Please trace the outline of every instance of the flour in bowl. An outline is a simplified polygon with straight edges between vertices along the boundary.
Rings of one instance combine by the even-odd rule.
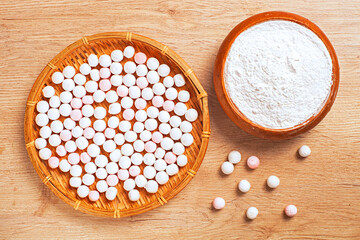
[[[328,98],[332,84],[332,61],[326,46],[316,34],[307,28],[297,23],[283,20],[271,20],[253,26],[241,33],[235,40],[230,49],[226,59],[224,73],[225,85],[230,97],[239,110],[251,121],[261,126],[274,129],[281,129],[293,127],[304,122],[311,117],[319,112]]]

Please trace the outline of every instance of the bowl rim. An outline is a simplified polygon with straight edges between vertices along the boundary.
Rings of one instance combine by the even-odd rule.
[[[196,174],[205,156],[208,145],[210,134],[210,119],[208,107],[208,96],[192,69],[180,56],[166,45],[147,37],[129,32],[105,32],[84,37],[71,44],[65,48],[52,59],[44,68],[38,76],[33,85],[27,100],[24,121],[24,136],[26,147],[30,160],[39,176],[47,187],[58,197],[76,210],[96,216],[119,218],[135,215],[149,211],[166,203],[188,185],[188,184]],[[89,47],[89,43],[109,39],[114,39],[125,40],[131,42],[137,42],[148,45],[156,49],[162,54],[167,56],[181,71],[192,86],[202,112],[202,132],[198,134],[202,142],[199,146],[199,152],[195,159],[194,163],[178,183],[171,190],[162,195],[159,192],[155,194],[157,200],[148,203],[138,208],[120,209],[121,208],[111,209],[107,209],[90,207],[82,204],[82,200],[75,200],[58,188],[58,182],[53,179],[48,168],[39,163],[40,159],[38,154],[38,150],[35,147],[35,140],[32,134],[33,130],[32,125],[34,120],[33,116],[35,113],[36,101],[38,94],[46,79],[47,74],[57,68],[56,66],[63,56],[81,47]]]
[[[257,14],[246,19],[233,28],[224,40],[219,49],[215,62],[213,77],[216,95],[223,109],[230,119],[239,127],[248,133],[261,138],[268,139],[278,140],[291,138],[308,131],[317,125],[326,115],[330,110],[335,100],[339,86],[339,65],[335,50],[331,43],[323,31],[319,27],[309,20],[301,16],[292,13],[280,11],[271,11]],[[251,121],[239,110],[231,99],[225,87],[225,83],[223,75],[225,66],[226,58],[231,47],[238,35],[247,29],[255,25],[270,20],[285,20],[294,22],[306,27],[316,34],[323,42],[329,52],[332,62],[332,79],[333,83],[330,90],[329,95],[321,110],[317,114],[312,116],[304,122],[293,127],[281,129],[273,129],[262,126]]]

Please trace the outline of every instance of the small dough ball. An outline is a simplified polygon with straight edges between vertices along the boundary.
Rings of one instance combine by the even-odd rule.
[[[140,194],[138,190],[134,189],[132,190],[128,193],[128,195],[130,200],[136,202],[134,201],[138,201],[140,197]]]
[[[174,82],[177,87],[181,87],[185,85],[185,80],[182,74],[176,74],[174,77]]]
[[[219,210],[225,207],[225,200],[223,198],[219,197],[215,198],[213,201],[213,205],[214,209]]]
[[[271,188],[275,188],[279,186],[280,182],[279,178],[275,176],[272,176],[268,177],[267,181],[267,185]]]
[[[123,60],[123,52],[120,50],[115,50],[113,51],[112,51],[111,55],[111,59],[115,62],[119,62]]]
[[[236,150],[232,151],[231,151],[228,156],[228,161],[233,164],[235,164],[239,163],[241,159],[241,155],[239,151],[234,151]]]
[[[299,151],[298,151],[300,156],[304,158],[310,156],[311,152],[311,150],[309,146],[305,145],[304,145],[300,147]]]
[[[132,58],[134,56],[135,50],[132,46],[127,46],[124,50],[124,51],[123,55],[127,58]]]
[[[150,180],[146,183],[145,188],[148,193],[156,193],[158,190],[158,184],[157,182],[153,180]]]
[[[94,54],[90,54],[88,57],[87,61],[88,63],[91,67],[95,67],[97,66],[99,62],[98,57]]]
[[[159,67],[159,62],[156,58],[152,57],[148,59],[147,62],[147,66],[149,69],[154,71],[155,70]]]
[[[159,75],[162,77],[166,77],[170,72],[170,67],[166,64],[162,64],[158,67],[158,71],[157,69]]]
[[[155,179],[158,183],[158,184],[162,185],[167,183],[169,179],[169,175],[165,172],[163,171],[161,171],[157,173]]]
[[[67,66],[63,69],[63,73],[64,77],[70,79],[74,76],[76,72],[74,67],[72,66]]]
[[[227,161],[225,162],[221,165],[221,169],[223,173],[227,175],[231,174],[234,170],[234,165],[231,163]]]
[[[84,185],[83,185],[79,187],[78,186],[77,193],[80,198],[84,198],[87,197],[90,191],[88,187]]]
[[[248,208],[248,209],[246,213],[248,219],[249,218],[251,220],[255,219],[257,217],[258,213],[258,209],[255,207],[252,207]]]
[[[52,75],[52,79],[53,83],[58,84],[62,83],[64,79],[64,75],[60,72],[54,72]]]
[[[285,209],[285,213],[288,217],[292,217],[296,215],[297,213],[297,209],[295,205],[288,205]]]
[[[239,184],[238,185],[239,190],[244,193],[248,192],[250,190],[251,184],[246,180],[241,180]]]
[[[117,194],[117,189],[114,187],[109,187],[106,191],[106,195],[105,193],[107,200],[111,201],[115,199]]]
[[[101,55],[99,59],[99,64],[103,67],[108,67],[110,66],[112,61],[111,60],[110,56],[105,54],[103,55]]]
[[[188,120],[190,122],[194,122],[198,117],[198,112],[194,109],[190,109],[186,111],[185,116],[186,120]],[[176,109],[176,106],[175,107]]]

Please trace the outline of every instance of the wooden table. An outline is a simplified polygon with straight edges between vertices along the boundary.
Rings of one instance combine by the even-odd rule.
[[[349,239],[360,239],[360,39],[360,1],[282,1],[241,0],[187,1],[89,1],[65,0],[41,1],[3,0],[0,4],[0,70],[0,158],[2,166],[0,172],[0,238],[102,238],[123,238],[178,239],[200,238],[205,239]],[[48,61],[69,44],[84,36],[107,31],[130,31],[151,37],[169,46],[185,59],[196,73],[209,95],[212,134],[207,154],[197,175],[184,190],[164,206],[141,215],[122,219],[103,219],[84,214],[73,209],[56,197],[40,180],[29,160],[23,138],[23,121],[27,96],[37,76]],[[295,139],[277,142],[258,139],[247,134],[235,126],[223,112],[216,98],[212,82],[212,73],[215,56],[223,39],[237,23],[255,14],[270,10],[283,10],[299,14],[315,22],[327,35],[336,49],[341,69],[341,82],[337,99],[330,113],[315,129]],[[244,161],[237,165],[233,174],[224,178],[218,169],[232,148],[241,151],[244,160],[252,154],[261,157],[261,166],[255,171],[246,170]],[[266,178],[273,174],[279,176],[281,183],[279,188],[269,192],[265,185]],[[303,161],[297,158],[296,151],[303,144],[308,144],[314,153]],[[219,211],[211,210],[211,201],[219,195],[227,200],[226,209]],[[295,204],[298,208],[298,215],[291,220],[283,216],[283,208],[288,204]],[[240,194],[236,184],[242,179],[248,179],[253,186],[248,194]],[[256,206],[259,210],[258,218],[251,222],[246,220],[244,213],[249,206]]]

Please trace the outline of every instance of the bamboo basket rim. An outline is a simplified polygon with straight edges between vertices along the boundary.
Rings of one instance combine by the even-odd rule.
[[[208,145],[210,134],[210,120],[208,106],[208,96],[192,69],[180,56],[167,46],[157,41],[147,37],[129,32],[106,32],[84,37],[69,45],[54,57],[44,68],[39,75],[34,83],[27,99],[24,123],[24,135],[27,152],[36,171],[44,183],[54,194],[76,210],[93,215],[98,216],[118,218],[135,215],[151,210],[164,204],[179,193],[191,180],[195,175],[199,168],[204,158]],[[139,42],[147,45],[160,51],[162,55],[166,55],[181,71],[185,77],[191,84],[196,95],[203,116],[202,125],[201,142],[199,152],[193,164],[192,168],[187,171],[187,173],[172,190],[163,195],[156,193],[157,201],[153,201],[135,209],[131,208],[122,210],[117,208],[115,210],[83,206],[80,199],[76,201],[70,198],[54,184],[47,168],[45,169],[40,168],[39,164],[42,160],[40,159],[31,134],[33,123],[33,114],[35,113],[36,99],[39,93],[40,89],[48,79],[45,77],[48,72],[56,68],[56,64],[65,56],[69,53],[82,46],[101,40],[106,40],[113,39],[125,40],[131,42]]]

